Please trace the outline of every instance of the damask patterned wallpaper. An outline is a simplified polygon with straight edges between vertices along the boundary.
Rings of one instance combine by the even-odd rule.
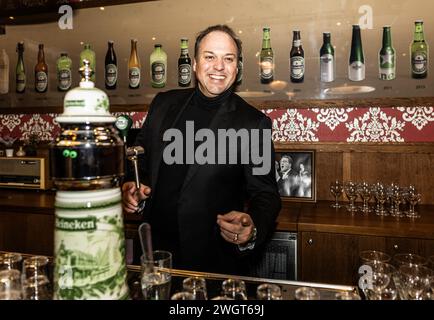
[[[434,142],[434,107],[417,106],[419,107],[412,107],[380,108],[376,107],[366,108],[332,108],[290,109],[269,109],[262,111],[271,118],[273,127],[273,140],[280,142],[305,142],[309,141],[318,142]],[[31,133],[36,133],[43,141],[52,141],[58,134],[61,129],[55,120],[56,114],[0,114],[0,134],[3,138],[9,136],[22,140],[26,140]],[[146,112],[129,112],[133,120],[133,128],[141,128],[146,116]],[[114,113],[115,117],[121,113]]]

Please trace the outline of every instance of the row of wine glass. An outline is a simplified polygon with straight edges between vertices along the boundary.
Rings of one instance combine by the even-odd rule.
[[[352,213],[360,211],[365,214],[372,212],[380,216],[385,216],[390,215],[396,217],[406,217],[417,218],[421,215],[415,210],[415,206],[421,201],[421,194],[417,192],[414,186],[402,187],[395,183],[385,184],[378,182],[374,184],[370,184],[366,182],[358,182],[348,181],[342,182],[338,180],[330,183],[330,192],[335,198],[335,203],[331,206],[337,209],[343,207],[339,202],[340,195],[345,194],[350,203],[345,206],[348,211]],[[359,197],[362,201],[362,206],[356,206],[356,201]],[[370,205],[370,199],[375,199],[375,206]],[[409,206],[405,207],[406,203]]]

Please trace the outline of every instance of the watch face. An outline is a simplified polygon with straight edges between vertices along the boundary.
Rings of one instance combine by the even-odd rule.
[[[123,130],[127,128],[128,124],[128,119],[124,118],[126,117],[121,116],[119,117],[118,117],[115,123],[115,125],[119,130]]]

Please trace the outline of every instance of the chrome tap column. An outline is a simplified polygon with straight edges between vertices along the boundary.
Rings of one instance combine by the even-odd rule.
[[[84,67],[80,69],[83,77],[80,86],[69,91],[64,98],[64,113],[55,119],[61,125],[61,133],[52,146],[50,152],[52,177],[58,190],[55,199],[55,235],[54,254],[55,258],[54,281],[54,299],[128,299],[128,289],[126,281],[125,243],[120,189],[119,182],[124,173],[124,145],[113,125],[116,120],[109,112],[109,100],[104,92],[96,88],[90,78],[92,72],[87,61]]]

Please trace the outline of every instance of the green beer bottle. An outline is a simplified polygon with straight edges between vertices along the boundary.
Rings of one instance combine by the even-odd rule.
[[[262,49],[260,55],[260,80],[262,84],[267,84],[272,82],[274,78],[274,56],[270,41],[270,28],[264,26],[263,31]]]
[[[182,37],[181,42],[181,47],[180,45],[181,51],[180,56],[178,60],[178,85],[181,87],[187,87],[190,85],[191,81],[191,58],[189,57],[188,48],[188,39]]]
[[[66,91],[70,89],[72,84],[72,71],[71,73],[72,60],[68,57],[67,53],[62,53],[57,61],[57,87],[59,91]]]
[[[25,66],[23,57],[24,49],[24,42],[22,41],[17,44],[17,46],[18,58],[16,68],[16,92],[19,93],[23,93],[25,92],[26,84],[26,77]]]
[[[379,78],[382,80],[391,80],[395,79],[396,75],[396,57],[394,48],[392,47],[391,30],[391,26],[383,26],[383,34],[382,47],[379,53]]]
[[[331,43],[331,36],[330,32],[323,32],[323,44],[320,50],[320,82],[331,82],[335,80],[335,66],[334,49]]]
[[[164,87],[166,83],[167,69],[167,54],[163,50],[161,44],[155,44],[154,49],[150,57],[150,61],[151,83],[152,87],[156,88],[160,88]]]
[[[352,25],[352,37],[351,50],[348,70],[349,80],[354,81],[361,81],[365,79],[365,64],[363,51],[362,44],[360,26],[358,25]]]
[[[411,54],[411,62],[412,78],[420,79],[427,77],[428,69],[428,54],[429,56],[428,45],[424,40],[423,25],[423,20],[416,20],[415,25],[414,38],[410,48]]]
[[[96,57],[95,53],[91,48],[90,44],[85,43],[87,44],[84,45],[84,49],[80,54],[80,66],[84,66],[83,60],[85,60],[85,59],[89,61],[90,68],[92,69],[93,73],[93,74],[90,79],[91,79],[91,81],[95,83],[96,77]]]

